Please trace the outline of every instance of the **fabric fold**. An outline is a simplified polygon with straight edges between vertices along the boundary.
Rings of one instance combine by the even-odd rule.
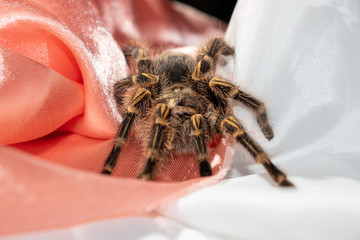
[[[209,147],[214,176],[207,178],[199,178],[197,160],[192,154],[171,157],[158,169],[156,182],[148,182],[135,179],[144,162],[146,153],[141,147],[141,140],[136,137],[136,128],[131,132],[129,140],[122,152],[112,177],[104,176],[99,174],[112,145],[121,118],[112,95],[112,87],[115,82],[127,76],[128,68],[120,45],[130,39],[147,40],[151,45],[162,48],[188,46],[202,44],[205,35],[219,30],[220,22],[186,6],[163,0],[153,1],[110,0],[106,1],[74,1],[18,0],[0,2],[0,143],[5,146],[0,146],[0,234],[5,234],[66,226],[104,218],[141,215],[150,217],[153,211],[165,207],[171,201],[202,186],[208,185],[223,177],[231,162],[232,151],[225,140]]]

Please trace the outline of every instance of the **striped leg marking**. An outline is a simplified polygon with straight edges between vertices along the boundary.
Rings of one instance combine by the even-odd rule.
[[[207,55],[205,55],[197,64],[194,71],[192,75],[192,78],[195,80],[205,80],[205,79],[204,75],[210,71],[213,65],[213,59],[211,58]]]
[[[201,48],[196,58],[198,62],[192,75],[193,80],[205,80],[205,75],[210,72],[210,71],[216,63],[215,62],[217,58],[215,57],[220,53],[226,56],[234,54],[234,48],[230,47],[225,41],[222,37],[214,37],[207,45]]]
[[[114,145],[104,165],[103,169],[101,173],[110,175],[115,167],[120,152],[123,145],[127,140],[131,127],[137,114],[139,109],[140,103],[150,97],[150,93],[147,89],[140,88],[135,94],[130,104],[122,122],[121,123],[114,142]]]
[[[264,135],[268,140],[272,139],[274,135],[271,127],[269,123],[264,104],[260,101],[248,94],[244,92],[239,90],[238,88],[228,81],[224,79],[215,76],[215,77],[210,80],[209,86],[214,93],[222,97],[227,98],[231,98],[235,100],[239,101],[257,113],[257,121]]]
[[[133,84],[132,78],[128,78],[117,81],[114,85],[114,93],[116,101],[118,106],[122,106],[123,104],[123,96],[127,89],[134,85]]]
[[[159,104],[156,106],[157,116],[153,127],[151,139],[149,147],[148,156],[147,161],[145,166],[141,172],[138,176],[138,178],[146,180],[153,180],[155,171],[156,164],[159,160],[162,154],[163,143],[164,139],[164,131],[168,126],[168,122],[171,112],[170,108],[165,104]]]
[[[265,137],[269,140],[271,140],[274,136],[273,130],[272,129],[269,123],[264,104],[260,101],[248,94],[244,92],[240,91],[237,91],[239,92],[232,97],[232,98],[243,103],[245,105],[256,112],[257,116],[257,121]]]
[[[142,74],[135,75],[133,76],[132,81],[135,82],[141,86],[145,87],[149,87],[149,86],[157,84],[159,81],[159,76],[147,73],[140,73]]]
[[[269,174],[276,183],[280,186],[293,186],[293,184],[287,180],[286,175],[277,168],[270,160],[268,156],[258,144],[246,133],[244,129],[238,121],[234,116],[229,116],[224,119],[221,124],[222,131],[230,133],[234,139],[245,147],[256,160],[258,164],[259,163],[263,165]]]
[[[203,127],[205,119],[204,118],[201,114],[196,114],[191,117],[191,136],[194,138],[196,146],[195,150],[196,154],[199,159],[199,166],[200,176],[211,176],[212,174],[212,169],[210,164],[209,163],[208,155],[205,142],[203,131]]]
[[[123,145],[126,141],[132,125],[135,118],[135,114],[133,113],[126,113],[124,118],[119,128],[116,138],[114,142],[114,145],[104,165],[104,167],[101,173],[106,174],[111,174],[115,166],[120,152]]]
[[[206,54],[213,58],[215,57],[217,53],[220,53],[226,56],[234,54],[235,51],[234,48],[229,46],[222,37],[214,37],[209,43],[209,44],[206,50]]]

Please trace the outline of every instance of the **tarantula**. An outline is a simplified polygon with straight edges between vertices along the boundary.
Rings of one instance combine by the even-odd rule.
[[[289,186],[293,184],[287,178],[270,160],[268,156],[263,150],[246,132],[241,124],[232,113],[232,109],[229,99],[239,101],[256,112],[258,123],[263,133],[268,140],[273,139],[273,132],[269,124],[264,104],[250,95],[242,91],[232,83],[215,75],[215,67],[220,57],[234,54],[234,49],[227,44],[222,37],[214,37],[210,42],[198,51],[196,58],[177,52],[166,52],[151,57],[150,50],[139,46],[135,44],[125,47],[124,54],[136,64],[135,74],[129,77],[116,82],[114,86],[114,95],[120,112],[124,114],[111,151],[104,165],[102,174],[111,174],[115,166],[122,146],[127,140],[132,124],[136,125],[139,133],[143,135],[143,140],[148,142],[147,162],[138,176],[139,179],[154,180],[156,164],[170,153],[195,152],[199,161],[200,176],[212,176],[212,169],[208,161],[208,157],[206,143],[212,140],[214,136],[221,134],[225,137],[232,137],[247,149],[257,162],[262,164],[276,183],[281,186]]]

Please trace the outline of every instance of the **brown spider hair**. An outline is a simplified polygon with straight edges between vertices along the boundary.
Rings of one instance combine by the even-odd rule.
[[[148,150],[146,163],[137,178],[151,180],[155,179],[155,169],[158,163],[170,153],[178,154],[186,152],[194,152],[199,160],[199,166],[200,176],[211,176],[212,172],[207,153],[207,143],[220,134],[225,137],[231,137],[245,147],[258,163],[262,164],[276,183],[281,186],[293,186],[286,176],[270,161],[269,157],[258,144],[246,132],[241,124],[232,113],[232,107],[228,99],[239,101],[256,113],[258,123],[263,133],[268,140],[273,139],[273,132],[269,124],[265,108],[262,102],[241,90],[229,81],[215,75],[215,67],[220,57],[234,54],[234,49],[227,44],[222,37],[214,37],[203,47],[198,52],[195,58],[179,52],[166,52],[155,55],[151,50],[137,44],[131,44],[124,48],[125,55],[134,66],[132,75],[115,83],[114,88],[114,94],[119,110],[123,115],[123,120],[120,125],[111,152],[106,160],[102,173],[111,175],[122,147],[127,140],[132,125],[136,125],[141,138]]]

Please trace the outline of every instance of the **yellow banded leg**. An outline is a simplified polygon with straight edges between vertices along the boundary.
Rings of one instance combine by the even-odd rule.
[[[138,59],[147,58],[148,56],[145,49],[141,47],[136,44],[132,44],[123,48],[123,50],[126,56],[134,59]]]
[[[141,86],[144,86],[148,87],[157,84],[159,81],[159,76],[147,73],[140,73],[142,74],[134,75],[133,78],[133,82],[135,82]]]
[[[205,74],[209,72],[211,69],[213,65],[213,59],[211,58],[207,55],[204,55],[202,59],[201,58],[195,67],[195,69],[192,75],[192,78],[195,80],[204,80],[205,78]]]
[[[123,46],[123,51],[127,60],[127,61],[132,60],[136,60],[136,61],[140,59],[148,58],[147,50],[144,48],[140,46],[136,43],[135,43],[128,45],[124,47]]]
[[[199,51],[197,55],[196,60],[199,61],[203,56],[207,55],[211,58],[214,59],[218,53],[222,53],[221,54],[226,56],[234,54],[235,51],[233,47],[229,46],[222,37],[215,37],[209,41],[207,45],[202,47]]]
[[[232,97],[234,99],[241,102],[256,112],[257,116],[257,121],[265,137],[269,140],[271,140],[274,136],[273,130],[272,129],[269,123],[267,115],[264,104],[263,103],[245,92],[240,91]]]
[[[139,58],[136,60],[137,64],[138,73],[151,72],[152,64],[152,62],[150,58]]]
[[[217,53],[220,53],[226,56],[234,54],[235,51],[234,48],[229,46],[222,37],[214,37],[209,43],[208,47],[206,49],[206,54],[213,58],[215,57]]]
[[[192,78],[196,80],[203,80],[205,79],[205,75],[212,69],[213,69],[216,60],[216,56],[219,52],[220,53],[226,56],[234,54],[234,48],[230,47],[225,41],[222,37],[214,37],[207,45],[200,49],[200,50],[196,58],[197,62],[197,64],[194,71],[192,75]]]
[[[230,133],[234,139],[245,147],[256,160],[258,164],[259,163],[263,165],[269,174],[276,183],[281,186],[293,186],[293,184],[287,180],[286,175],[277,168],[270,160],[268,156],[258,144],[246,133],[244,129],[238,121],[234,116],[229,116],[224,119],[221,124],[222,131]]]
[[[143,88],[139,88],[133,97],[132,101],[131,101],[125,114],[124,118],[119,127],[119,131],[117,133],[114,143],[114,145],[108,157],[105,162],[103,169],[101,173],[106,174],[111,174],[115,166],[122,147],[127,140],[131,127],[142,103],[148,99],[151,95],[149,91]]]
[[[231,98],[235,96],[239,91],[238,88],[228,81],[228,80],[215,76],[210,80],[209,85],[210,88],[215,94],[224,98]]]
[[[132,87],[133,85],[133,83],[132,78],[127,78],[120,80],[115,83],[114,86],[114,93],[117,104],[119,107],[122,106],[123,106],[123,98],[124,94],[128,88]]]
[[[195,150],[196,154],[199,159],[199,166],[200,176],[211,176],[212,174],[212,169],[210,163],[209,165],[209,161],[206,147],[203,130],[205,120],[203,116],[200,114],[196,114],[192,116],[190,120],[191,124],[191,136],[194,138],[196,146]]]
[[[145,166],[141,172],[138,176],[138,178],[146,180],[153,180],[155,171],[156,164],[159,160],[162,154],[164,145],[164,131],[168,126],[168,122],[170,115],[171,111],[169,107],[162,103],[156,106],[156,116],[155,123],[153,127],[149,148],[147,161]]]
[[[106,174],[111,174],[113,170],[114,169],[120,152],[123,145],[126,141],[132,125],[135,118],[135,114],[133,113],[126,113],[124,118],[120,125],[119,130],[116,136],[116,138],[114,142],[114,145],[104,165],[104,167],[101,173]]]
[[[244,92],[239,90],[238,88],[228,81],[224,79],[215,76],[215,77],[210,80],[209,86],[214,93],[222,97],[227,98],[231,98],[235,100],[239,101],[248,107],[256,112],[257,116],[257,121],[264,135],[268,140],[272,139],[274,135],[271,127],[269,123],[264,104],[260,101],[248,94]]]

